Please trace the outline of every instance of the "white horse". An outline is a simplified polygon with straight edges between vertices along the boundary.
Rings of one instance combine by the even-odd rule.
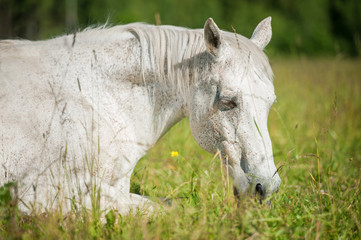
[[[101,209],[113,208],[125,214],[131,209],[155,206],[144,197],[130,193],[130,176],[139,159],[177,122],[188,116],[192,133],[199,146],[213,154],[219,149],[239,192],[253,191],[265,198],[277,190],[280,182],[273,159],[272,147],[267,127],[268,113],[275,99],[272,71],[263,50],[271,38],[271,17],[259,23],[250,40],[238,34],[220,30],[211,18],[207,20],[203,29],[194,30],[171,26],[152,26],[138,23],[108,28],[91,29],[45,41],[0,41],[0,186],[9,182],[17,182],[16,194],[19,200],[19,208],[25,212],[61,209],[68,212],[72,205],[80,203],[90,209],[95,192],[99,193]]]

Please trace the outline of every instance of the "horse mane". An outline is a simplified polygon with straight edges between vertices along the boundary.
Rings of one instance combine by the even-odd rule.
[[[211,58],[211,55],[206,53],[206,49],[204,41],[203,29],[190,29],[182,27],[162,25],[158,26],[141,23],[133,23],[125,25],[115,26],[107,24],[87,27],[78,33],[89,39],[98,39],[103,40],[103,36],[118,32],[130,32],[137,38],[140,44],[143,81],[147,83],[145,63],[147,59],[145,57],[149,55],[150,71],[156,74],[155,78],[165,86],[170,86],[174,89],[176,89],[175,93],[180,93],[185,97],[192,82],[203,71],[207,71],[210,66],[206,65],[207,58]],[[225,31],[222,31],[222,38],[234,49],[245,55],[244,59],[248,59],[243,63],[248,69],[248,71],[253,71],[260,80],[266,83],[273,82],[273,73],[270,67],[267,56],[251,41],[242,35]],[[1,40],[0,47],[31,42],[27,40]],[[106,31],[106,34],[99,34],[99,31]]]
[[[13,46],[11,45],[21,44],[28,43],[31,41],[27,40],[21,39],[18,39],[14,40],[0,40],[0,47]]]
[[[125,26],[127,30],[134,34],[139,41],[141,47],[143,79],[145,81],[144,65],[146,60],[144,56],[148,53],[152,72],[156,74],[156,78],[161,82],[174,87],[184,96],[194,78],[203,71],[208,69],[209,66],[205,65],[205,59],[212,57],[206,51],[204,40],[203,29],[191,29],[173,26],[157,26],[140,23],[133,23]],[[253,66],[250,69],[254,71],[261,81],[273,84],[273,73],[270,67],[267,56],[254,44],[248,39],[238,34],[222,31],[222,36],[233,49],[239,49],[241,53],[247,55],[245,58],[249,60],[244,64]]]
[[[179,93],[185,97],[192,80],[196,78],[196,75],[202,72],[200,68],[207,68],[206,64],[200,64],[201,59],[204,59],[208,57],[205,53],[205,49],[203,37],[203,33],[199,31],[180,27],[170,26],[158,26],[136,23],[128,26],[127,30],[134,34],[140,43],[142,59],[141,57],[143,80],[145,81],[146,70],[144,66],[146,61],[145,56],[149,55],[150,71],[156,74],[155,78],[166,86],[172,87],[172,89],[176,89],[175,93]]]

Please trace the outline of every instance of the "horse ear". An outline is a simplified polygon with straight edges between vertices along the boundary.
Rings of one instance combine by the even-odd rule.
[[[218,27],[215,23],[212,18],[208,18],[204,26],[204,36],[206,47],[208,52],[214,56],[219,56],[222,41],[221,34],[221,33]]]
[[[260,22],[257,26],[252,35],[251,40],[254,43],[261,49],[263,50],[268,44],[270,41],[272,36],[271,17],[267,17],[267,18]]]

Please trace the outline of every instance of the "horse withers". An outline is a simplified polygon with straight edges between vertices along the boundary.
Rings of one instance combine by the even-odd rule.
[[[26,212],[62,209],[63,212],[70,210],[73,204],[82,204],[90,209],[95,192],[99,193],[101,209],[113,208],[125,214],[130,210],[150,208],[154,206],[147,198],[130,193],[130,177],[137,162],[157,141],[170,128],[184,117],[188,117],[192,133],[199,146],[214,154],[219,150],[233,178],[237,192],[251,191],[260,195],[263,200],[279,189],[280,179],[273,160],[272,147],[267,127],[268,112],[276,98],[273,85],[273,74],[263,50],[271,39],[271,17],[258,24],[250,40],[238,34],[220,30],[211,18],[206,21],[204,28],[195,30],[171,26],[155,26],[138,23],[108,28],[96,28],[44,41],[0,41],[0,185],[10,182],[16,182],[16,192],[20,209]]]

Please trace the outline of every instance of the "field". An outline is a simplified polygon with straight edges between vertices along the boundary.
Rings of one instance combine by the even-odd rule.
[[[97,217],[101,214],[96,208],[92,212],[78,211],[66,216],[52,213],[30,216],[21,216],[10,204],[8,193],[5,188],[0,189],[0,239],[24,238],[29,239],[209,239],[361,239],[361,64],[361,60],[346,60],[341,58],[327,59],[301,59],[276,59],[271,61],[275,76],[274,82],[278,99],[270,113],[268,125],[273,145],[274,157],[282,182],[279,193],[271,198],[272,206],[261,205],[252,197],[238,200],[233,197],[232,181],[228,179],[225,169],[221,167],[220,160],[200,149],[193,139],[186,119],[176,125],[162,139],[137,165],[132,178],[132,191],[152,197],[166,197],[172,200],[172,204],[156,216],[145,216],[140,213],[129,216],[120,216],[114,211],[108,212],[102,221]]]

